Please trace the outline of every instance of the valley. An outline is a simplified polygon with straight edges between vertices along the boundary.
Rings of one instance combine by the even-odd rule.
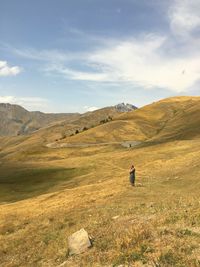
[[[162,100],[139,109],[124,113],[114,113],[111,120],[87,129],[76,134],[59,137],[61,126],[57,123],[27,135],[14,136],[10,137],[5,136],[0,138],[0,266],[12,267],[17,266],[61,266],[77,267],[88,266],[105,267],[125,265],[130,266],[167,266],[200,266],[200,206],[199,202],[200,174],[200,97],[176,97]],[[67,239],[69,235],[82,228],[86,229],[91,237],[93,246],[84,253],[79,255],[69,256]],[[136,187],[131,187],[129,183],[129,169],[131,164],[135,164],[136,172]],[[139,143],[131,147],[120,145],[131,140]],[[91,120],[99,121],[100,115],[96,112]],[[84,122],[81,127],[85,126],[85,121],[90,124],[90,118],[84,118]],[[99,118],[94,118],[97,113]],[[47,145],[52,143],[54,147]]]

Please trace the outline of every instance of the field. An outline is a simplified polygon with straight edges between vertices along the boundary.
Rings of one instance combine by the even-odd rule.
[[[36,144],[29,150],[27,144],[35,139],[31,137],[16,145],[16,140],[2,143],[0,175],[0,266],[12,267],[17,266],[58,266],[64,262],[64,266],[117,266],[124,264],[131,266],[189,266],[193,267],[200,266],[200,200],[199,196],[200,182],[200,143],[198,121],[198,113],[196,113],[196,125],[189,129],[184,124],[185,130],[179,127],[175,132],[174,123],[176,117],[172,116],[172,127],[168,121],[160,125],[158,113],[150,132],[140,126],[142,134],[138,140],[144,140],[140,146],[133,148],[124,148],[120,144],[103,146],[52,149]],[[68,256],[67,236],[84,227],[92,238],[93,246],[87,252],[77,256]],[[131,187],[129,183],[129,168],[133,162],[136,168],[136,187]],[[86,140],[95,128],[72,138],[72,143],[76,140]],[[184,99],[177,117],[179,122],[183,119],[182,106],[185,110]],[[129,113],[123,120],[132,120],[136,113]],[[142,110],[137,117],[137,126],[145,111]],[[107,128],[112,127],[113,122],[106,125],[96,127]],[[113,141],[112,133],[104,139]],[[133,133],[130,140],[135,140],[136,133]],[[152,134],[147,143],[147,133]],[[131,133],[133,121],[130,125]]]

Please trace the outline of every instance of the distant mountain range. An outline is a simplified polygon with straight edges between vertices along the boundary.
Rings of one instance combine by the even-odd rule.
[[[68,125],[75,122],[80,119],[85,122],[86,126],[89,127],[93,125],[88,125],[87,119],[89,115],[91,124],[96,125],[102,121],[104,121],[113,116],[121,112],[127,112],[136,109],[136,107],[130,104],[126,104],[122,103],[112,107],[108,107],[91,112],[88,112],[84,114],[74,113],[62,113],[58,114],[50,113],[43,113],[38,111],[30,112],[22,107],[18,105],[14,105],[6,103],[0,103],[0,136],[14,136],[28,134],[38,130],[45,127],[51,126],[55,124],[59,124]],[[79,124],[81,125],[79,121],[78,125]]]
[[[128,141],[141,142],[145,144],[159,143],[177,140],[185,140],[198,139],[200,136],[200,97],[189,97],[176,97],[164,99],[130,112],[120,112],[121,108],[128,105],[122,104],[116,106],[108,107],[82,114],[45,114],[38,112],[40,120],[35,119],[34,112],[29,112],[18,106],[11,111],[5,113],[5,109],[12,109],[11,105],[1,107],[0,112],[0,151],[2,155],[6,154],[15,159],[16,157],[15,153],[22,153],[26,155],[26,151],[30,151],[31,154],[42,149],[48,145],[56,144],[57,147],[63,144],[89,144],[112,143]],[[45,115],[54,117],[46,119]],[[37,123],[38,131],[33,125]]]

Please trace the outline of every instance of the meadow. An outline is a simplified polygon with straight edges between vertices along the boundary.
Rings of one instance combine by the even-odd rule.
[[[134,148],[126,148],[118,144],[103,146],[52,149],[35,145],[33,149],[19,149],[13,153],[14,148],[4,148],[1,153],[0,178],[1,191],[0,196],[0,266],[12,267],[17,266],[31,266],[52,267],[61,265],[69,267],[102,266],[106,267],[125,265],[130,266],[179,267],[188,266],[195,267],[200,266],[200,200],[199,196],[200,182],[200,140],[198,135],[194,135],[190,138],[177,138],[173,135],[171,139],[154,139]],[[85,228],[92,240],[93,246],[88,251],[79,255],[69,256],[67,240],[68,236],[81,228]],[[129,185],[129,168],[133,162],[136,168],[136,188]],[[166,125],[167,134],[169,137],[169,125]],[[160,131],[158,136],[167,136]],[[85,132],[86,138],[90,133]]]
[[[200,140],[186,141],[179,141],[134,149],[126,149],[118,146],[92,148],[51,150],[44,152],[34,164],[41,167],[30,171],[26,166],[9,179],[8,188],[1,197],[1,202],[8,202],[1,205],[1,258],[2,266],[28,266],[51,266],[56,266],[67,260],[67,266],[115,266],[125,263],[129,263],[133,266],[141,266],[147,264],[151,266],[199,266],[200,221],[199,204],[199,148]],[[83,226],[93,238],[93,247],[84,254],[68,258],[67,249],[67,236]],[[136,165],[137,173],[137,183],[135,188],[130,187],[128,179],[128,172],[129,166],[133,161]],[[9,193],[13,180],[17,185],[12,194]],[[51,161],[52,157],[64,157],[56,161]],[[42,183],[37,187],[39,178]],[[32,161],[34,156],[29,155]]]

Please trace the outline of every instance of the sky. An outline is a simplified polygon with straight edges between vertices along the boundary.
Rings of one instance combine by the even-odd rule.
[[[0,0],[0,102],[22,105],[29,110],[39,110],[45,112],[84,112],[124,102],[133,104],[140,107],[163,98],[182,95],[200,95],[200,0],[47,0]]]

